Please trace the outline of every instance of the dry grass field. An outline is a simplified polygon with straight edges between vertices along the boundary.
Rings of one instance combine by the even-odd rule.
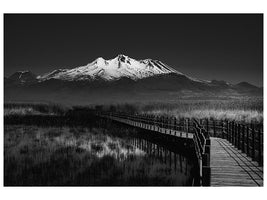
[[[240,99],[231,99],[209,100],[178,100],[174,102],[153,102],[145,103],[141,102],[109,105],[96,105],[84,106],[80,108],[94,108],[112,111],[117,111],[131,113],[151,114],[156,115],[173,116],[179,118],[215,119],[218,120],[234,120],[239,122],[254,123],[263,123],[263,98],[242,98]],[[40,104],[36,103],[34,104],[26,103],[28,104],[18,103],[8,103],[4,105],[4,116],[13,115],[63,115],[75,107],[56,104]]]
[[[144,114],[148,114],[169,116],[173,116],[179,118],[190,118],[205,119],[228,120],[234,120],[239,122],[254,123],[263,123],[263,98],[244,98],[240,99],[208,100],[178,100],[175,102],[170,102],[166,103],[158,102],[142,103],[113,105],[102,108],[116,111],[129,112],[135,112]]]

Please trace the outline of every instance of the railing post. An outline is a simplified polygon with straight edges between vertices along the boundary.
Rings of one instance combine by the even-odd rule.
[[[168,125],[169,119],[168,115],[167,117],[166,115],[165,122],[165,126],[167,130],[169,125],[169,123]]]
[[[182,122],[181,125],[182,123],[181,131],[185,132],[185,120],[186,119],[182,118]]]
[[[208,136],[209,134],[209,119],[207,117],[206,122],[206,129]]]
[[[188,138],[189,128],[189,119],[187,117],[186,122],[186,138]]]
[[[262,162],[263,164],[262,159],[262,147],[261,142],[262,144],[261,135],[261,131],[259,128],[258,133],[258,153],[259,151],[258,156],[259,157],[258,160],[259,166],[262,166]]]
[[[167,134],[168,122],[168,117],[165,117],[165,126],[164,124],[165,128],[165,134]]]
[[[229,124],[227,119],[226,122],[226,138],[229,142]]]
[[[184,132],[186,132],[187,128],[187,118],[185,118],[184,121]]]
[[[169,121],[170,119],[169,124],[170,134],[171,136],[172,130],[172,117],[170,117]]]
[[[221,128],[222,138],[225,139],[224,127],[224,123],[222,119],[221,122]]]
[[[175,134],[176,136],[177,124],[177,120],[175,116],[174,121],[174,126]]]
[[[235,147],[236,139],[236,129],[235,122],[233,122],[233,143],[232,143]]]
[[[156,126],[158,127],[158,131],[159,131],[160,125],[160,121],[158,116],[156,116]]]
[[[241,149],[240,141],[241,137],[241,128],[239,123],[238,125],[237,129],[238,127],[238,133],[237,131],[238,135],[238,149]]]
[[[254,126],[255,125],[251,124],[252,130],[252,157],[251,155],[253,161],[254,159],[255,161],[255,133]]]
[[[215,138],[216,136],[216,122],[217,121],[213,120],[213,132]]]
[[[229,122],[230,132],[230,142],[232,145],[233,141],[233,122],[231,122],[233,121]]]
[[[237,125],[234,121],[234,138],[235,142],[234,140],[234,145],[236,148],[238,143],[237,138]]]
[[[185,121],[183,117],[180,121],[181,128],[180,126],[181,129],[181,133],[183,131],[184,133]]]
[[[169,118],[169,124],[168,122],[169,126],[170,131],[172,128],[172,117]],[[170,132],[171,134],[171,131]]]
[[[247,125],[246,130],[247,128],[246,133],[247,131],[246,145],[247,153],[246,153],[249,157],[250,155],[250,150],[249,137],[249,128]]]
[[[164,117],[162,115],[161,120],[161,128],[164,128]]]
[[[211,176],[210,159],[210,140],[208,137],[206,140],[205,151],[203,155],[202,153],[202,185],[205,186],[210,186]]]
[[[181,131],[182,131],[182,118],[178,118],[178,130]]]
[[[242,151],[244,154],[245,150],[245,127],[246,126],[242,125]]]
[[[230,143],[232,143],[233,145],[234,141],[234,123],[232,120],[231,125],[231,139]]]

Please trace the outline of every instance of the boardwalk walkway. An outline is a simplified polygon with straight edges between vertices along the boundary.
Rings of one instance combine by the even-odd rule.
[[[132,126],[167,135],[190,139],[194,141],[196,154],[199,161],[201,182],[200,185],[207,186],[263,186],[263,169],[262,165],[263,145],[263,133],[259,131],[255,131],[254,127],[250,128],[236,123],[220,122],[216,125],[215,120],[211,123],[208,121],[204,124],[194,120],[184,120],[180,121],[169,119],[160,119],[135,115],[133,116],[129,115],[108,113],[109,114],[98,114],[99,116]],[[253,161],[252,158],[257,159],[258,162]],[[210,137],[211,134],[217,137]]]
[[[183,138],[193,139],[193,136],[194,134],[188,132],[175,130],[174,129],[161,127],[160,125],[152,125],[148,123],[139,122],[127,119],[124,119],[116,117],[109,117],[112,119],[116,121],[136,127],[141,128],[152,131],[158,132],[163,134],[170,135]]]
[[[210,159],[211,159],[210,163],[211,171],[211,186],[263,186],[263,167],[259,167],[257,162],[255,162],[245,154],[236,148],[226,140],[221,138],[217,138],[211,137],[211,154]]]

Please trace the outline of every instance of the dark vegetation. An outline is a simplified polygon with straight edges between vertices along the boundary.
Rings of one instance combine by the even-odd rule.
[[[21,185],[26,186],[37,185],[35,186],[48,185],[77,185],[81,186],[91,185],[95,186],[100,185],[108,186],[123,185],[191,185],[194,177],[194,161],[186,158],[191,157],[190,144],[185,141],[180,144],[180,150],[177,145],[172,145],[173,139],[169,138],[168,145],[158,136],[153,141],[149,141],[148,133],[144,132],[125,126],[121,126],[115,123],[101,119],[91,119],[91,123],[87,123],[87,128],[81,126],[43,127],[20,125],[5,125],[4,150],[4,184],[7,186]],[[148,154],[137,154],[135,151],[136,146],[131,141],[134,139],[139,142],[139,149],[144,143],[139,141],[145,141],[156,144],[161,156],[156,156],[156,152]],[[169,157],[165,157],[168,153],[167,149],[177,153],[177,166],[169,166]],[[186,144],[184,151],[180,151],[181,146]],[[150,153],[152,151],[150,144]],[[178,168],[183,165],[181,169]]]

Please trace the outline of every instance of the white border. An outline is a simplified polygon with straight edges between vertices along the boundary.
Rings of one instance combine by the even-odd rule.
[[[118,12],[123,13],[127,12],[142,13],[166,13],[164,12],[173,13],[237,13],[264,13],[264,0],[255,0],[251,1],[247,0],[185,0],[122,0],[54,0],[2,0],[4,7],[4,12],[19,13],[23,12],[28,13],[28,12],[33,13],[41,12],[48,13],[96,13],[116,13]]]
[[[255,0],[251,1],[245,0],[189,0],[185,1],[169,0],[116,0],[97,0],[95,1],[81,0],[8,0],[0,0],[0,8],[2,12],[0,23],[2,29],[0,38],[3,38],[3,13],[119,13],[209,13],[264,13],[266,6],[263,0]],[[132,187],[134,188],[121,187],[117,188],[113,187],[107,187],[99,188],[95,187],[53,188],[55,187],[43,188],[32,187],[26,188],[14,188],[0,187],[0,199],[51,199],[97,199],[121,199],[126,200],[153,199],[158,199],[162,200],[169,199],[215,199],[213,200],[238,199],[242,200],[245,199],[263,199],[267,197],[266,192],[266,188],[243,188],[239,187],[209,188],[164,187],[159,188],[155,187]],[[0,143],[1,147],[0,160],[0,168],[1,186],[3,186],[3,103],[0,109],[1,115],[0,128],[1,132]],[[1,92],[1,99],[3,102],[3,73],[0,73],[1,80],[0,84]],[[3,63],[3,39],[1,43],[1,63]],[[264,86],[264,92],[266,95],[266,89]],[[263,54],[265,59],[266,53]],[[266,129],[264,125],[264,133]],[[266,136],[264,141],[266,143]]]

